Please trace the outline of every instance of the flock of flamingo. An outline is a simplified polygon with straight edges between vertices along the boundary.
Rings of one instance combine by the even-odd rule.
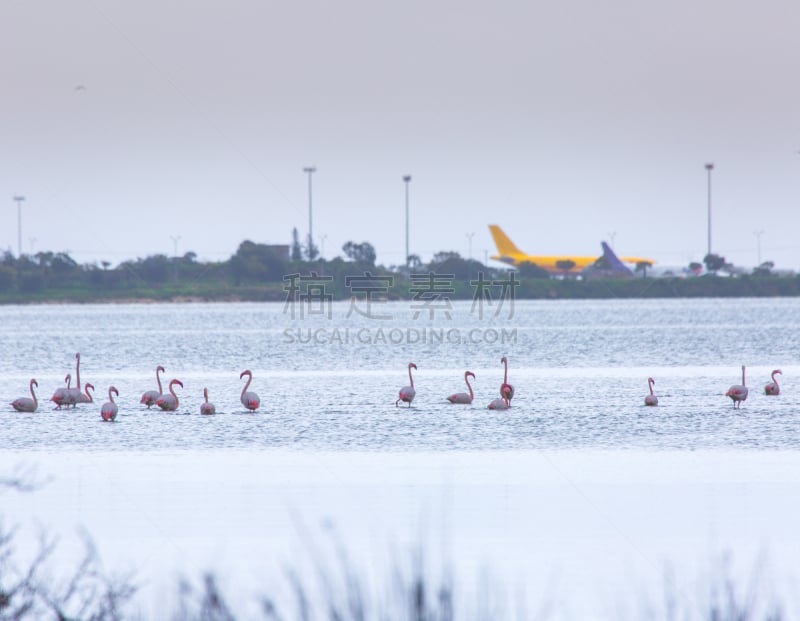
[[[76,353],[76,387],[71,387],[71,374],[65,376],[66,386],[57,389],[50,399],[58,409],[84,403],[93,403],[94,386],[87,382],[81,390],[80,369],[80,353]],[[149,409],[154,405],[164,411],[178,410],[179,400],[174,387],[179,386],[183,389],[183,382],[173,378],[168,385],[168,393],[163,392],[160,374],[165,372],[164,366],[157,366],[156,371],[157,390],[149,390],[143,393],[139,402]],[[500,397],[491,401],[486,408],[493,410],[506,410],[510,408],[515,389],[508,381],[508,361],[506,356],[500,359],[504,369],[503,381],[500,387]],[[36,378],[30,380],[29,387],[31,397],[21,397],[10,403],[14,409],[21,412],[36,412],[39,404],[34,388],[39,388]],[[248,378],[239,400],[248,411],[256,411],[260,405],[260,397],[248,389],[252,381],[251,370],[244,370],[239,379]],[[749,390],[745,381],[745,365],[742,369],[742,383],[731,386],[724,395],[732,400],[734,408],[740,408],[742,402],[747,399]],[[116,420],[118,409],[113,397],[120,394],[114,385],[108,387],[108,401],[102,404],[100,411],[102,420],[110,422]],[[455,393],[447,397],[447,401],[453,404],[471,404],[475,396],[469,380],[476,377],[472,371],[465,371],[464,378],[468,391]],[[412,373],[412,369],[417,370],[417,365],[411,361],[408,365],[409,385],[401,388],[395,406],[404,401],[410,407],[416,395]],[[780,387],[775,376],[783,373],[779,368],[771,373],[772,381],[765,385],[764,393],[769,396],[780,395]],[[215,404],[208,402],[208,388],[203,388],[204,400],[200,407],[200,413],[204,415],[216,414]],[[644,401],[645,406],[658,406],[658,398],[653,392],[654,378],[648,377],[649,392]]]
[[[80,403],[93,403],[94,386],[87,382],[81,391],[80,368],[80,353],[76,353],[76,387],[71,387],[71,375],[67,374],[65,378],[66,386],[57,389],[49,400],[56,404],[56,410],[65,407],[75,407]],[[143,393],[139,402],[149,409],[154,405],[164,411],[174,411],[178,409],[179,399],[174,389],[176,385],[183,388],[183,383],[177,379],[173,379],[169,382],[167,394],[163,392],[160,374],[166,371],[163,366],[157,366],[156,371],[157,390],[149,390]],[[38,381],[34,378],[29,382],[30,397],[21,397],[10,403],[17,412],[35,412],[38,408],[38,400],[33,387],[38,388]],[[252,380],[251,370],[245,370],[240,375],[240,379],[247,377],[247,381],[242,391],[240,399],[243,406],[250,411],[255,411],[260,405],[260,398],[256,393],[248,390]],[[108,401],[102,404],[100,412],[102,420],[109,422],[116,420],[118,412],[118,407],[113,398],[119,395],[118,389],[113,385],[108,387]],[[214,404],[208,401],[208,389],[204,388],[204,401],[199,408],[202,415],[214,415],[216,411]]]
[[[486,408],[494,410],[505,410],[510,408],[510,402],[514,395],[514,387],[508,383],[508,364],[507,357],[502,357],[501,362],[504,366],[504,378],[500,388],[501,397],[492,400]],[[731,386],[724,396],[731,398],[734,408],[738,409],[747,398],[749,390],[745,381],[745,366],[742,365],[742,383]],[[413,362],[408,364],[408,372],[410,385],[402,387],[399,392],[399,397],[395,403],[396,407],[401,402],[408,403],[409,408],[416,395],[411,369],[417,370],[417,366]],[[469,382],[470,377],[475,378],[475,373],[466,370],[464,377],[469,393],[456,393],[446,397],[449,402],[455,404],[471,404],[474,398],[473,390]],[[780,387],[775,376],[782,373],[781,369],[772,370],[771,377],[772,381],[765,385],[764,392],[766,396],[775,396],[780,394]],[[653,377],[648,377],[649,392],[644,401],[645,406],[658,406],[658,397],[654,394],[653,387],[655,383]]]

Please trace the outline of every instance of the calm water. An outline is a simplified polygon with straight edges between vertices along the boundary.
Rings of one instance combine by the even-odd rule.
[[[333,304],[330,314],[291,317],[282,304],[0,306],[0,432],[0,448],[150,451],[191,448],[280,448],[327,450],[412,450],[586,448],[800,448],[800,299],[701,300],[550,301],[516,302],[513,309],[485,308],[482,319],[470,303],[454,303],[448,319],[440,309],[431,321],[427,310],[416,318],[409,302],[372,306],[372,313],[386,319],[368,318],[351,311],[349,303]],[[82,353],[81,380],[97,386],[96,402],[68,412],[55,411],[47,400],[74,366],[74,352]],[[180,378],[184,384],[178,413],[149,411],[138,403],[142,391],[156,388],[154,370],[159,363],[167,368],[163,379]],[[504,354],[510,358],[509,378],[517,392],[510,412],[489,412],[484,406],[498,395]],[[25,394],[31,376],[39,381],[40,410],[34,414],[15,413],[8,403]],[[262,407],[255,415],[242,411],[240,371],[253,370],[252,390],[261,395]],[[740,383],[740,365],[747,364],[750,397],[738,412],[723,395],[731,384]],[[116,425],[100,423],[99,408],[111,383],[119,389],[120,416]],[[415,361],[417,397],[411,409],[394,407],[398,389],[408,383],[406,364]],[[476,372],[474,405],[451,406],[444,397],[464,389],[463,370]],[[772,399],[762,394],[772,368],[782,368],[782,395]],[[643,407],[648,375],[655,378],[660,407]],[[211,418],[198,415],[204,386],[219,413]]]

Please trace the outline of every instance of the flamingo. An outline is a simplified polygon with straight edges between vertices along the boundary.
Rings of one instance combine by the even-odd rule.
[[[21,412],[35,412],[38,407],[38,401],[34,390],[34,386],[38,387],[38,383],[36,379],[30,379],[29,387],[32,398],[22,397],[15,400],[11,403],[15,410]]]
[[[164,367],[159,365],[156,369],[156,375],[158,387],[158,390],[150,390],[143,393],[140,400],[140,403],[145,404],[149,410],[152,405],[155,405],[157,400],[162,394],[162,387],[159,372],[165,372]]]
[[[84,391],[86,392],[80,394],[78,398],[78,403],[93,403],[93,396],[89,392],[90,388],[94,392],[94,386],[90,383],[84,383]]]
[[[658,398],[654,394],[653,390],[654,380],[651,376],[648,379],[650,394],[645,397],[645,406],[658,406]]]
[[[780,387],[775,376],[777,374],[782,374],[781,369],[777,369],[772,371],[771,377],[773,382],[766,384],[764,390],[766,395],[771,396],[776,396],[780,394]]]
[[[463,392],[450,395],[447,399],[450,403],[459,404],[471,404],[473,400],[474,396],[473,390],[469,382],[469,377],[475,378],[475,374],[470,371],[466,371],[464,375],[465,382],[469,391],[468,394]]]
[[[408,364],[408,371],[410,386],[402,387],[399,392],[399,397],[396,401],[396,405],[397,407],[400,401],[407,402],[410,408],[416,392],[414,387],[413,378],[411,373],[411,369],[417,369],[417,365],[412,362]]]
[[[201,404],[200,409],[200,413],[204,415],[211,415],[215,414],[215,407],[213,403],[209,403],[208,398],[208,389],[204,387],[204,394],[205,402]]]
[[[739,409],[742,401],[746,401],[749,392],[745,382],[745,365],[742,365],[742,385],[732,385],[726,393],[725,396],[732,398],[734,409]]]
[[[514,390],[513,386],[509,384],[507,380],[508,368],[508,364],[507,357],[504,356],[501,361],[504,365],[504,378],[503,383],[501,386],[501,397],[507,398],[509,402],[507,405],[510,407],[510,400],[513,399],[514,394]]]
[[[116,419],[118,411],[118,406],[114,401],[112,393],[119,395],[118,391],[114,386],[110,386],[108,390],[108,395],[109,401],[103,404],[101,408],[101,416],[103,421],[112,422]]]
[[[56,409],[61,409],[62,406],[67,404],[67,393],[70,388],[71,382],[71,375],[67,374],[64,381],[66,382],[67,386],[56,389],[49,401],[56,403]]]
[[[249,377],[242,391],[240,399],[245,408],[251,411],[255,411],[260,405],[260,399],[258,395],[251,391],[246,391],[252,381],[252,374],[250,370],[245,370],[240,375],[240,380],[246,375]]]
[[[174,391],[173,386],[176,384],[183,388],[183,384],[179,379],[174,379],[170,381],[168,388],[170,394],[163,394],[157,399],[156,404],[159,407],[164,411],[175,411],[179,405],[179,401],[177,396]]]
[[[76,387],[69,388],[67,392],[67,405],[71,405],[75,407],[77,403],[82,402],[81,398],[82,394],[80,376],[80,353],[75,353],[76,363]]]
[[[510,403],[508,399],[504,397],[505,398],[497,398],[493,400],[488,404],[487,409],[494,410],[506,410],[510,408]],[[503,386],[508,386],[507,384],[503,384]]]

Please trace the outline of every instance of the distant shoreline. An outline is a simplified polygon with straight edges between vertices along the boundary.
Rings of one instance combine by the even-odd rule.
[[[664,278],[641,278],[625,280],[561,280],[521,278],[515,292],[515,300],[692,298],[789,297],[800,296],[800,276],[773,276],[765,277],[741,276],[737,277]],[[287,302],[287,294],[283,281],[258,285],[248,285],[240,287],[222,287],[173,284],[169,287],[119,290],[58,289],[32,293],[6,292],[0,293],[0,305],[51,304],[178,304],[248,302]],[[473,300],[477,293],[468,280],[454,280],[450,288],[432,293],[442,300]],[[392,287],[372,297],[373,301],[385,296],[392,301],[412,301],[419,292],[407,280],[400,280]],[[324,293],[333,301],[349,300],[354,297],[365,301],[364,293],[354,293],[333,283]],[[495,288],[492,299],[498,299],[499,290]]]

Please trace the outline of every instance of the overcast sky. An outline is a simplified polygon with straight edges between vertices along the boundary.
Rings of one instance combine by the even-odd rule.
[[[411,250],[426,259],[440,249],[468,254],[468,233],[475,259],[495,251],[486,225],[499,223],[524,251],[547,254],[600,254],[600,240],[613,241],[618,254],[651,257],[663,265],[684,265],[706,253],[707,162],[712,162],[713,250],[739,265],[755,265],[759,230],[762,260],[773,259],[779,268],[800,269],[800,4],[795,0],[699,0],[421,1],[340,0],[336,2],[117,0],[0,0],[0,248],[17,252],[17,208],[11,196],[23,193],[22,251],[64,250],[80,261],[120,260],[165,253],[193,251],[202,259],[227,259],[243,239],[267,243],[289,243],[293,226],[305,237],[309,229],[306,166],[313,166],[314,237],[329,258],[348,240],[373,242],[382,264],[402,263],[405,241],[403,174],[410,174]]]

